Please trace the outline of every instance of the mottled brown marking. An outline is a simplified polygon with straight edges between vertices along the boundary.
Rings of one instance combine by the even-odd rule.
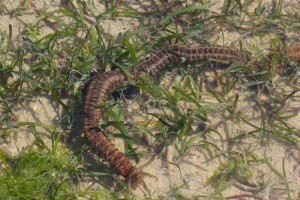
[[[296,44],[296,45],[291,46],[286,49],[287,55],[287,57],[291,60],[299,60],[300,58],[300,44]]]

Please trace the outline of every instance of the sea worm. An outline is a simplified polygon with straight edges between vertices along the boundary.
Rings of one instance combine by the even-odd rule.
[[[106,72],[102,75],[97,76],[89,82],[85,95],[85,99],[83,109],[83,131],[88,140],[93,144],[94,144],[98,152],[104,156],[104,157],[116,171],[120,175],[124,177],[131,188],[134,189],[140,184],[143,176],[148,174],[136,168],[133,164],[123,153],[118,150],[112,142],[108,140],[98,127],[98,124],[103,115],[101,106],[112,92],[119,88],[127,85],[129,78],[133,79],[135,81],[139,81],[141,75],[152,77],[156,75],[168,64],[173,63],[180,62],[182,58],[193,61],[213,59],[222,60],[244,64],[248,63],[247,53],[243,52],[236,48],[219,46],[207,46],[191,48],[173,44],[175,45],[170,45],[148,56],[143,62],[139,64],[133,69],[129,71],[132,76],[128,77],[124,72],[119,69],[112,71]],[[299,58],[300,45],[288,48],[287,49],[287,56],[292,59]]]

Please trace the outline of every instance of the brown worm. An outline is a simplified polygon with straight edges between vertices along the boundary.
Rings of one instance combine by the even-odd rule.
[[[131,161],[112,144],[104,135],[97,126],[100,118],[102,117],[102,110],[101,106],[106,100],[109,94],[115,90],[126,85],[126,76],[121,70],[117,70],[108,72],[100,77],[96,77],[95,79],[91,80],[87,88],[85,97],[84,110],[83,129],[84,133],[90,142],[94,144],[96,148],[116,170],[118,174],[123,176],[134,190],[140,182],[144,173],[135,168]],[[133,80],[139,80],[140,75],[143,74],[147,76],[154,76],[169,63],[179,62],[182,57],[191,61],[198,60],[214,59],[240,62],[244,65],[247,61],[246,57],[244,53],[240,54],[239,50],[235,48],[216,46],[211,46],[191,48],[179,46],[180,45],[170,45],[158,51],[147,58],[134,69],[130,71]],[[299,57],[299,47],[293,48],[287,49],[288,55],[290,58]]]
[[[175,63],[180,61],[180,58],[183,58],[192,61],[210,59],[215,59],[229,61],[236,61],[245,64],[247,61],[245,54],[240,54],[238,49],[234,48],[218,46],[208,46],[192,48],[184,47],[174,44],[176,45],[170,45],[159,51],[149,57],[143,62],[137,66],[133,73],[133,77],[138,78],[138,73],[143,73],[149,76],[153,76],[157,74],[163,67],[170,63]]]

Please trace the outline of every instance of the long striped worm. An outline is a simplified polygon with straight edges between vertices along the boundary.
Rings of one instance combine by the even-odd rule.
[[[84,133],[90,142],[94,144],[96,148],[104,157],[116,170],[118,174],[124,177],[131,188],[134,189],[140,184],[142,177],[145,173],[136,168],[128,158],[116,148],[114,144],[107,139],[97,126],[102,116],[102,108],[99,106],[106,101],[110,93],[119,88],[124,87],[127,77],[121,70],[117,70],[108,72],[103,75],[98,77],[90,81],[86,91],[84,106],[83,129]],[[245,64],[247,61],[245,54],[240,52],[238,49],[234,48],[218,46],[209,46],[192,48],[184,47],[177,45],[170,45],[158,51],[147,58],[134,69],[130,71],[134,80],[138,80],[140,75],[143,74],[147,76],[154,76],[169,63],[179,62],[181,57],[191,61],[198,60],[214,59],[230,61],[236,61]],[[287,49],[288,55],[291,59],[300,58],[299,53],[300,45],[296,46],[296,47]]]

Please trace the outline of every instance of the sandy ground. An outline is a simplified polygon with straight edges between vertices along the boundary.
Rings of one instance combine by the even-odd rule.
[[[178,190],[177,193],[195,199],[200,197],[213,191],[211,187],[207,185],[205,181],[225,160],[216,154],[213,159],[208,158],[207,154],[196,146],[192,146],[188,151],[187,155],[183,156],[179,156],[172,144],[163,157],[155,159],[147,166],[142,170],[157,177],[157,181],[150,177],[145,177],[145,182],[155,197],[160,199],[169,196],[171,199],[175,192],[183,183],[187,184]],[[259,139],[254,137],[246,141],[242,141],[242,144],[231,146],[230,142],[222,144],[219,137],[211,135],[211,139],[215,140],[221,150],[218,154],[222,155],[228,149],[240,151],[251,151],[263,158],[264,154],[268,157],[270,162],[278,171],[282,172],[282,162],[285,158],[285,168],[287,177],[292,193],[292,198],[296,200],[300,187],[300,152],[274,140],[266,141],[259,141]],[[25,102],[25,106],[19,107],[15,112],[17,121],[22,122],[40,122],[44,124],[56,126],[64,121],[63,108],[48,95],[40,94]],[[270,182],[266,188],[260,189],[241,184],[238,179],[231,186],[223,192],[223,197],[244,194],[253,194],[264,199],[281,199],[286,198],[286,194],[280,189],[285,187],[278,177],[267,168],[266,164],[254,166],[254,173],[251,179],[252,183],[256,184]],[[2,139],[0,148],[12,155],[16,155],[20,153],[23,148],[31,144],[34,139],[34,135],[39,134],[46,140],[51,147],[51,141],[49,137],[51,134],[51,130],[43,128],[34,128],[23,127],[12,130],[9,138]],[[6,14],[0,14],[0,29],[7,34],[9,23],[13,28],[13,37],[17,37],[22,29],[28,25],[37,21],[36,15],[32,9],[29,9],[21,15],[12,17]],[[208,123],[211,126],[216,125],[218,131],[226,139],[254,129],[241,121],[229,122],[218,117],[219,113],[211,116]],[[113,21],[109,20],[103,20],[100,25],[112,35],[117,38],[118,34],[137,26],[137,21],[130,19],[122,18]],[[248,99],[242,95],[239,101],[239,109],[244,111],[244,115],[250,119],[252,123],[259,125],[258,107]],[[287,122],[296,129],[299,134],[300,130],[299,98],[291,98],[290,107],[286,112],[296,114],[296,116]],[[127,104],[128,113],[132,112],[128,120],[136,121],[143,120],[145,116],[142,112],[136,111],[139,107],[134,102]],[[60,1],[54,0],[52,1],[35,2],[37,8],[48,7],[48,10],[58,10]],[[212,41],[218,37],[225,37],[225,45],[235,41],[234,38],[239,38],[238,33],[230,33],[225,31],[219,35],[215,35]],[[300,12],[300,2],[296,0],[291,0],[285,8],[285,12]],[[259,44],[262,51],[268,46],[267,41],[260,38],[254,38],[244,43],[251,44]],[[4,0],[5,5],[9,10],[19,5],[19,1],[15,0]],[[105,9],[104,4],[94,0],[95,9],[95,13],[102,13]],[[41,26],[39,38],[54,31],[46,26]],[[167,85],[171,81],[167,75],[162,82],[162,86]],[[135,193],[142,197],[148,196],[142,190],[138,189]],[[213,8],[216,12],[220,12],[220,8],[222,4],[216,4]],[[295,41],[300,41],[299,35],[289,35]],[[140,166],[150,158],[144,158],[139,165]],[[147,147],[141,147],[141,151],[147,151]],[[246,88],[239,88],[246,94],[250,91],[243,91]],[[271,1],[264,1],[267,5],[271,5]],[[140,5],[133,3],[137,10]],[[284,93],[288,94],[292,91],[284,91]],[[66,98],[64,103],[68,103],[68,98]],[[65,135],[69,134],[60,130]],[[117,141],[117,146],[122,144]]]

